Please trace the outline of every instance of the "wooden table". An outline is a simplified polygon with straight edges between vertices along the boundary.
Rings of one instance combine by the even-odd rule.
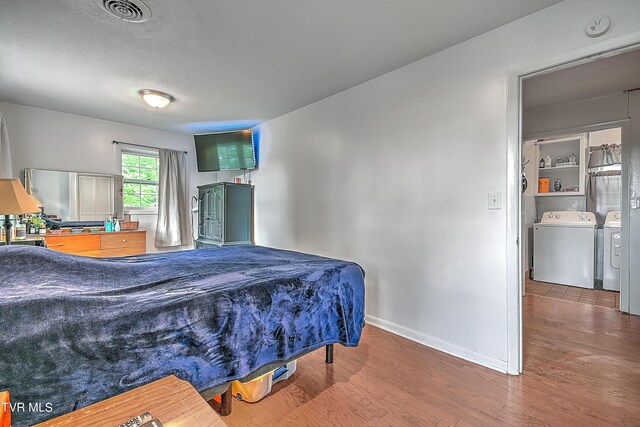
[[[219,416],[188,382],[179,379],[174,376],[169,376],[159,380],[51,420],[36,425],[35,427],[71,426],[76,427],[115,427],[145,412],[150,412],[154,418],[158,419],[167,427],[226,427],[226,423]]]

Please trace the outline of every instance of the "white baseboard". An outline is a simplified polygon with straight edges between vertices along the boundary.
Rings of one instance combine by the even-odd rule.
[[[382,319],[369,315],[365,315],[366,322],[371,325],[418,343],[466,360],[495,370],[503,373],[507,373],[507,362],[502,360],[466,349],[439,339]]]

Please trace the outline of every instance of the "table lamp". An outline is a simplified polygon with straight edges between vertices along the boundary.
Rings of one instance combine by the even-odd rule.
[[[21,215],[40,212],[39,206],[26,191],[18,179],[14,179],[0,178],[0,214],[5,216],[4,226],[5,230],[5,239],[6,245],[10,245],[11,239],[11,223],[9,219],[9,215]]]

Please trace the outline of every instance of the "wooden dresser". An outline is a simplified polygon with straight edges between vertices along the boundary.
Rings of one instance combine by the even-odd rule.
[[[138,230],[134,231],[107,232],[75,233],[48,234],[44,237],[48,248],[61,252],[83,256],[96,257],[110,257],[134,255],[142,254],[146,253],[146,230]]]

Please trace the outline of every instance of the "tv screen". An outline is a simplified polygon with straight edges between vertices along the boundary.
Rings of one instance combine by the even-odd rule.
[[[256,164],[253,137],[253,132],[250,130],[230,132],[194,135],[198,170],[199,172],[256,169]]]

